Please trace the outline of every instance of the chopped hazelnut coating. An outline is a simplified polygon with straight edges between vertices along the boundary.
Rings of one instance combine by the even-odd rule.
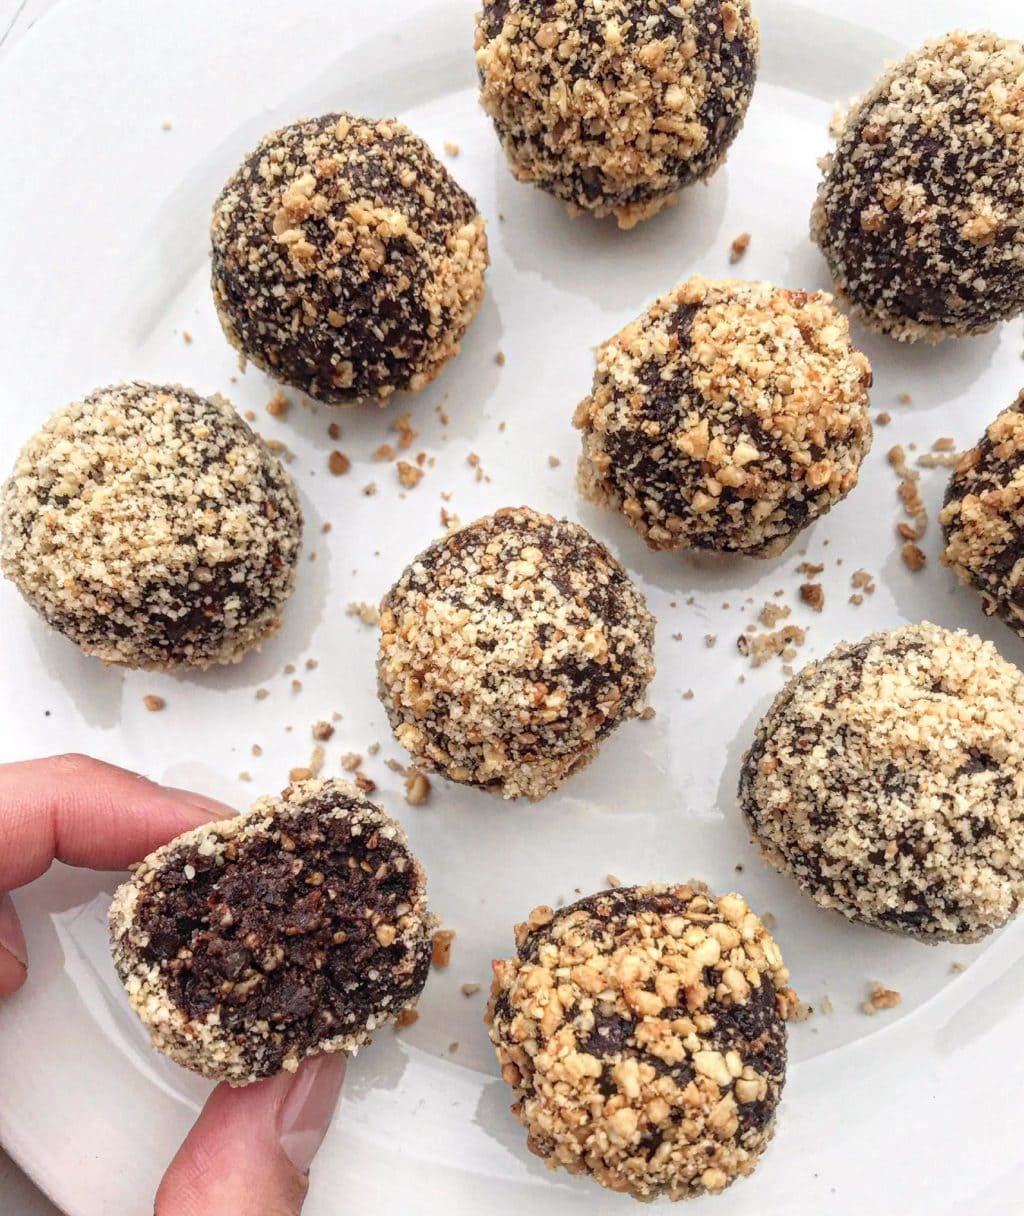
[[[754,86],[759,54],[758,30],[747,0],[692,0],[684,5],[651,0],[485,0],[477,19],[476,58],[481,84],[480,102],[493,121],[513,173],[521,181],[535,183],[568,205],[570,211],[616,216],[621,227],[628,228],[676,201],[679,189],[715,173],[742,125]]]
[[[824,252],[837,286],[863,322],[902,341],[928,340],[981,333],[1024,309],[1024,44],[990,34],[954,32],[931,42],[891,66],[850,113],[836,151],[822,161],[823,178],[812,215],[812,236]]]
[[[654,625],[643,596],[608,550],[580,526],[523,508],[507,508],[440,539],[411,564],[384,599],[380,621],[379,692],[398,740],[412,755],[418,767],[513,798],[542,799],[593,758],[600,742],[619,722],[642,712],[646,687],[654,673],[652,654]]]
[[[600,348],[592,392],[577,408],[574,423],[584,433],[579,478],[584,495],[622,513],[653,549],[708,549],[766,557],[783,552],[797,533],[847,495],[857,483],[860,465],[872,442],[868,396],[872,373],[867,358],[851,345],[848,323],[826,294],[790,291],[762,283],[728,280],[713,282],[696,275],[662,298]]]
[[[420,391],[456,353],[482,299],[488,254],[484,223],[471,199],[419,138],[393,118],[374,122],[344,113],[298,122],[267,135],[223,189],[215,205],[211,227],[214,301],[227,339],[263,371],[328,403],[367,398],[386,399],[397,390]]]
[[[0,565],[28,602],[54,627],[94,657],[131,667],[159,669],[235,662],[279,628],[281,609],[294,588],[303,521],[292,478],[224,398],[206,398],[179,386],[157,386],[139,381],[104,388],[56,412],[23,448],[0,497]]]
[[[516,931],[517,957],[496,962],[487,1018],[504,1079],[516,1093],[513,1111],[528,1132],[527,1146],[552,1167],[591,1176],[604,1186],[645,1200],[664,1195],[677,1200],[724,1189],[737,1178],[751,1174],[771,1137],[786,1070],[786,1017],[796,1002],[779,949],[761,921],[735,893],[717,899],[699,885],[619,887],[561,909],[537,908]]]
[[[821,905],[857,921],[924,940],[976,941],[1011,918],[1024,897],[1024,676],[979,638],[926,623],[872,635],[855,645],[843,644],[791,680],[760,723],[742,769],[739,796],[748,824],[768,863],[791,876]]]
[[[986,613],[999,616],[1016,632],[1024,638],[1024,391],[1012,406],[999,415],[977,445],[960,457],[946,491],[945,504],[939,518],[947,541],[942,561],[955,571],[963,584],[974,586],[980,593]]]
[[[322,1052],[353,1051],[370,1041],[372,1032],[413,1008],[428,976],[435,919],[427,910],[423,869],[409,851],[402,827],[345,782],[312,780],[289,787],[280,798],[261,798],[248,813],[187,832],[149,855],[115,894],[110,913],[112,953],[117,970],[156,1050],[209,1078],[242,1085],[283,1070],[294,1071],[305,1057]]]

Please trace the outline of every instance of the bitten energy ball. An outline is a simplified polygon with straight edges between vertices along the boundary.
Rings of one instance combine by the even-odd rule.
[[[509,797],[543,798],[594,757],[599,743],[620,722],[642,712],[646,687],[655,672],[652,655],[654,625],[643,596],[608,550],[578,525],[522,508],[504,509],[434,543],[410,565],[382,602],[378,674],[380,695],[397,738],[420,766]]]
[[[482,105],[492,119],[516,178],[537,184],[576,211],[615,216],[625,229],[676,201],[678,190],[715,172],[742,125],[753,89],[759,54],[758,30],[747,0],[692,0],[684,4],[645,0],[485,0],[477,21],[476,45]]]
[[[951,478],[940,518],[947,540],[943,561],[956,572],[963,583],[975,587],[981,595],[986,613],[999,616],[1020,635],[1024,636],[1024,435],[1024,391],[1014,404],[996,418],[976,447],[963,454]]]
[[[865,324],[906,342],[978,334],[1024,311],[1024,45],[986,33],[955,32],[932,42],[893,65],[849,113],[835,152],[822,161],[823,177],[812,216],[812,236],[824,252],[837,286]]]
[[[221,396],[206,398],[179,386],[157,386],[139,381],[105,388],[58,411],[24,447],[0,498],[0,563],[5,574],[48,622],[90,654],[112,663],[152,669],[232,663],[279,628],[281,609],[294,587],[303,524],[294,484],[278,461]]]
[[[421,140],[396,120],[371,121],[343,113],[295,123],[267,135],[225,186],[214,207],[211,231],[213,298],[227,338],[254,364],[280,381],[331,404],[372,397],[384,401],[397,390],[420,391],[456,353],[483,297],[488,254],[484,223],[473,202]]]
[[[869,360],[851,345],[847,320],[833,307],[831,297],[733,280],[711,282],[697,276],[680,285],[600,348],[592,392],[578,407],[573,421],[584,434],[579,487],[594,502],[621,512],[652,549],[704,549],[766,557],[781,553],[801,530],[844,498],[857,483],[860,464],[871,445]]]
[[[1024,898],[1024,677],[987,643],[962,631],[951,632],[927,623],[873,635],[854,645],[844,643],[792,679],[760,723],[742,768],[739,803],[768,863],[791,875],[819,904],[857,921],[924,940],[975,941],[1007,922]]]
[[[779,949],[758,917],[734,893],[717,899],[702,887],[654,885],[605,891],[562,909],[536,908],[516,931],[517,957],[495,963],[488,1019],[503,1077],[517,1095],[512,1109],[528,1133],[527,1146],[552,1167],[590,1176],[606,1187],[645,1200],[664,1194],[678,1200],[726,1188],[735,1178],[751,1174],[771,1137],[786,1070],[786,1017],[796,1004]]]
[[[190,831],[149,855],[115,894],[109,917],[114,963],[134,1009],[149,1030],[153,1047],[207,1078],[243,1085],[284,1070],[294,1071],[305,1057],[322,1052],[353,1051],[370,1041],[371,1033],[415,1005],[429,971],[434,918],[427,912],[424,875],[400,826],[343,781],[311,781],[291,786],[281,798],[262,798],[249,813]]]

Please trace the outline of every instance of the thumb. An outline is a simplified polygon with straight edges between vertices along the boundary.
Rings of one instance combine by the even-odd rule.
[[[316,1057],[304,1063],[295,1074],[287,1073],[241,1088],[218,1085],[165,1175],[155,1200],[155,1216],[299,1216],[308,1186],[308,1170],[330,1124],[344,1075],[345,1057],[339,1054]]]

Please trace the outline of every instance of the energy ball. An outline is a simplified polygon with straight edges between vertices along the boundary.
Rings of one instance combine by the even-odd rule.
[[[931,42],[893,65],[851,110],[834,153],[822,160],[823,175],[812,217],[812,234],[827,260],[837,287],[865,324],[902,341],[933,341],[981,333],[1024,310],[1024,44],[985,33],[953,33]]]
[[[110,912],[111,947],[115,965],[134,1009],[149,1030],[152,1045],[174,1061],[210,1079],[241,1086],[284,1070],[294,1071],[305,1057],[323,1052],[351,1052],[370,1041],[372,1033],[415,1005],[429,971],[434,918],[427,912],[424,875],[400,826],[345,782],[313,780],[291,786],[281,798],[261,798],[248,813],[187,832],[148,856],[116,893]]]
[[[962,455],[949,482],[940,519],[947,539],[943,560],[966,585],[974,586],[981,596],[986,614],[1000,616],[1015,632],[1024,637],[1024,391],[1013,405],[994,420],[977,446]]]
[[[511,798],[542,799],[594,758],[601,741],[624,719],[639,716],[653,671],[654,623],[642,594],[608,550],[579,525],[523,508],[505,508],[435,542],[410,565],[382,602],[378,676],[380,696],[396,736],[419,767]]]
[[[393,118],[375,122],[344,113],[296,122],[266,136],[222,190],[214,208],[211,229],[213,299],[226,336],[244,357],[278,380],[332,405],[369,397],[384,402],[397,390],[420,391],[459,351],[461,341],[483,298],[488,252],[484,223],[474,204],[422,140]]]
[[[872,438],[868,392],[872,377],[868,359],[851,345],[848,323],[826,294],[784,290],[763,282],[709,281],[697,276],[675,288],[599,349],[592,393],[578,407],[573,422],[584,433],[579,475],[581,492],[596,503],[621,512],[652,549],[700,549],[770,558],[784,551],[802,530],[852,491]]]
[[[204,667],[234,662],[280,628],[282,607],[294,588],[303,521],[293,479],[223,397],[202,397],[187,388],[136,381],[104,388],[59,410],[23,448],[0,497],[0,567],[50,625],[100,660],[136,668]]]
[[[769,864],[789,875],[820,905],[859,922],[926,941],[977,941],[1012,918],[1024,896],[1024,676],[989,644],[969,634],[923,623],[869,636],[858,644],[841,644],[819,663],[811,664],[790,681],[758,725],[754,742],[743,763],[738,796],[752,834]]]
[[[651,885],[605,891],[558,910],[537,907],[516,931],[517,956],[495,963],[488,1020],[503,1078],[515,1091],[514,1113],[528,1131],[527,1146],[551,1167],[591,1176],[602,1185],[645,1201],[663,1195],[675,1200],[723,1190],[738,1177],[751,1174],[773,1133],[786,1071],[786,1018],[797,1004],[777,944],[738,894],[714,898],[702,885]]]
[[[627,229],[676,201],[679,189],[715,173],[742,125],[753,90],[759,55],[758,29],[747,0],[699,0],[677,5],[651,0],[485,0],[477,19],[476,54],[481,86],[480,102],[492,119],[516,179],[538,185],[577,212],[614,216]]]

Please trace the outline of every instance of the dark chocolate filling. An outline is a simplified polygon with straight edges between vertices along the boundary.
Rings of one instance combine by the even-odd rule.
[[[177,851],[140,896],[135,924],[150,940],[140,951],[142,962],[158,966],[171,1000],[190,1018],[201,1021],[216,1010],[224,1033],[236,1041],[256,1076],[277,1073],[287,1055],[300,1057],[322,1040],[363,1031],[369,1019],[392,1015],[422,990],[429,969],[431,944],[425,931],[412,950],[398,938],[384,946],[377,935],[380,926],[396,926],[399,905],[416,906],[421,892],[421,872],[405,847],[358,818],[327,818],[325,813],[346,802],[334,797],[305,805],[296,816],[280,815],[268,832],[226,845],[225,864],[191,846]]]

